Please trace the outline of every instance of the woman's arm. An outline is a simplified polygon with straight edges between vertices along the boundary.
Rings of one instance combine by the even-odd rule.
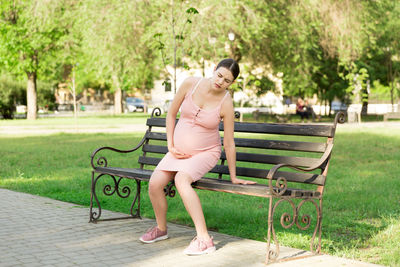
[[[166,119],[166,130],[167,136],[168,150],[177,158],[187,158],[191,156],[186,154],[181,152],[177,149],[174,146],[173,140],[176,118],[178,112],[187,92],[192,88],[193,84],[199,79],[194,77],[190,77],[185,79],[175,96],[168,111]]]
[[[236,178],[236,149],[234,139],[234,110],[232,100],[230,96],[225,99],[221,111],[221,117],[223,118],[224,126],[224,149],[226,154],[230,176],[232,183],[237,184],[255,184],[256,182]]]

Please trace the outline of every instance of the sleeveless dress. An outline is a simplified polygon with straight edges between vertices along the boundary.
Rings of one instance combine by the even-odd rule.
[[[177,159],[169,151],[159,163],[155,170],[178,172],[181,171],[191,176],[194,182],[201,178],[218,163],[221,153],[221,141],[219,131],[219,124],[221,120],[220,111],[222,104],[229,92],[225,94],[218,106],[212,109],[202,109],[195,104],[192,97],[195,91],[202,80],[202,79],[186,94],[181,106],[181,114],[179,120],[174,129],[174,145],[179,151],[192,156],[186,159]]]

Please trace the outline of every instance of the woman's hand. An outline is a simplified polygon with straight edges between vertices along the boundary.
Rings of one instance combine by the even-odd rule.
[[[168,150],[170,151],[169,152],[174,155],[173,156],[179,159],[184,159],[192,157],[190,156],[192,155],[186,154],[180,151],[174,147],[172,147],[172,148]]]
[[[231,182],[234,184],[255,184],[257,183],[253,181],[243,180],[244,179],[233,178],[231,176]]]

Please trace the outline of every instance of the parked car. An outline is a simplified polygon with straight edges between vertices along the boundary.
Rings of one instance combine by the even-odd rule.
[[[139,111],[139,110],[143,112],[145,109],[146,104],[144,100],[136,97],[127,97],[125,100],[126,104],[126,108],[128,112],[134,112]]]

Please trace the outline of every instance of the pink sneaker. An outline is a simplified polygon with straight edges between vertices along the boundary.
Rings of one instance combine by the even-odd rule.
[[[139,240],[145,243],[152,243],[158,241],[164,240],[168,238],[167,231],[162,231],[157,227],[152,227],[154,228],[150,228],[145,234],[141,236]]]
[[[199,255],[211,253],[215,251],[216,249],[213,242],[213,237],[209,238],[211,239],[207,241],[200,240],[198,237],[195,237],[191,242],[189,246],[184,250],[184,254],[189,255]]]

